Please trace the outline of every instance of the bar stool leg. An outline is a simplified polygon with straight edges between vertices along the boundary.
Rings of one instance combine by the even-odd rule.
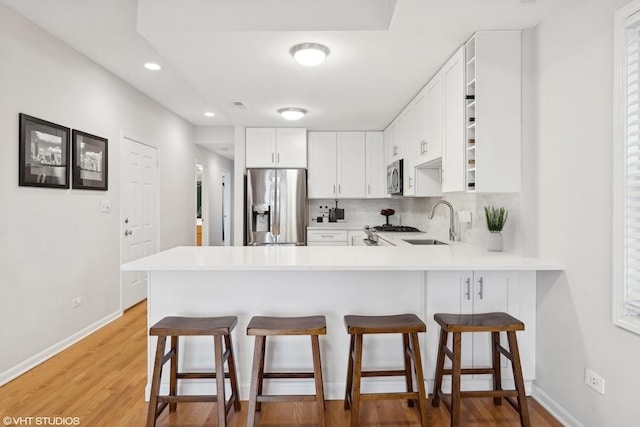
[[[263,392],[263,387],[264,381],[263,383],[265,360],[267,348],[267,336],[264,336],[263,347],[258,374],[259,381],[258,384],[258,389],[257,396],[261,396]],[[259,412],[261,411],[261,402],[257,401],[256,404],[256,411]]]
[[[409,334],[402,334],[403,340],[404,367],[405,371],[405,380],[406,384],[407,392],[413,392],[412,370],[411,365],[410,349]],[[414,400],[408,398],[407,403],[409,407],[414,407]]]
[[[420,413],[422,427],[428,427],[427,396],[425,388],[424,377],[422,366],[419,341],[417,333],[411,333],[412,345],[413,365],[415,369],[415,376],[417,384],[419,400],[418,401],[418,406]]]
[[[344,409],[346,410],[350,409],[352,405],[353,391],[353,361],[355,346],[355,336],[350,334],[350,339],[348,363],[346,380],[346,387],[344,403]]]
[[[320,352],[318,335],[311,335],[311,339],[313,358],[314,373],[318,419],[318,427],[325,427],[325,405],[322,373]]]
[[[362,371],[362,358],[363,338],[363,334],[355,334],[355,344],[354,367],[354,376],[352,390],[353,388],[352,396],[351,421],[351,427],[358,427],[359,423],[360,394]]]
[[[451,405],[451,426],[456,427],[460,426],[461,418],[460,419],[461,407],[461,400],[460,396],[461,388],[461,332],[453,332],[453,351],[452,382]]]
[[[222,335],[214,335],[214,342],[215,363],[216,375],[216,398],[218,418],[218,426],[222,427],[226,427],[226,409],[225,386],[224,382],[225,378],[224,371],[224,367],[222,355]]]
[[[514,379],[518,396],[517,398],[518,402],[521,425],[524,427],[531,427],[529,414],[521,365],[518,346],[515,331],[508,331],[507,336],[509,345],[509,349],[512,359],[512,367]]]
[[[154,366],[150,396],[148,407],[147,423],[147,427],[155,427],[156,423],[156,418],[158,399],[162,369],[162,362],[164,355],[164,351],[166,340],[166,336],[158,336],[157,340],[156,353],[154,361]]]
[[[499,332],[491,332],[492,348],[493,372],[493,389],[497,391],[502,390],[501,379],[501,368],[500,363],[501,361],[499,348],[500,344],[500,336]],[[502,406],[502,397],[494,397],[493,400],[495,405]]]
[[[227,361],[231,386],[231,392],[234,400],[233,401],[234,411],[238,413],[241,409],[241,406],[239,397],[237,375],[235,363],[235,359],[230,335],[225,335],[225,348],[229,350],[229,355]]]
[[[438,407],[439,405],[443,374],[445,358],[445,354],[444,349],[447,343],[448,336],[448,332],[441,328],[436,363],[436,370],[435,379],[432,398],[432,407]]]
[[[251,383],[250,390],[249,404],[247,420],[247,427],[254,427],[255,425],[256,407],[258,391],[261,387],[262,379],[260,374],[261,366],[263,360],[265,347],[265,336],[256,335],[254,352]]]
[[[171,336],[171,350],[174,352],[171,358],[170,371],[170,385],[169,396],[177,396],[177,382],[178,360],[178,352],[179,336]],[[169,403],[169,412],[175,412],[177,407],[177,403]]]

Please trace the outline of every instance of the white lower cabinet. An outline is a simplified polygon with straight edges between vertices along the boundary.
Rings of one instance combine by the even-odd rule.
[[[366,245],[363,240],[367,238],[367,234],[364,231],[360,230],[351,230],[349,231],[348,232],[348,245],[351,246],[366,246]]]
[[[363,241],[367,236],[365,232],[361,230],[331,229],[324,229],[322,230],[307,230],[307,246],[365,246]]]
[[[426,309],[427,337],[425,363],[425,377],[433,384],[440,327],[433,319],[434,313],[453,313],[466,314],[496,312],[507,312],[525,323],[525,331],[517,333],[525,382],[529,382],[534,379],[535,329],[535,272],[503,271],[428,271],[426,275]],[[462,366],[479,368],[491,366],[490,333],[464,333],[462,337]],[[486,375],[463,376],[463,390],[484,389],[491,387],[491,375]],[[511,387],[513,378],[510,365],[502,356],[502,377],[505,382],[505,387]],[[502,345],[507,349],[506,336],[501,336]],[[450,383],[448,375],[444,384],[449,389]],[[446,367],[451,367],[450,363],[446,357]],[[451,349],[452,333],[448,344]]]
[[[327,230],[307,230],[307,246],[347,246],[348,238],[347,230],[325,229]]]

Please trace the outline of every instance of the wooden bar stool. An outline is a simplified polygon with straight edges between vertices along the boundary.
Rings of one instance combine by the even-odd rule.
[[[359,422],[360,401],[367,400],[408,399],[409,406],[413,406],[415,400],[421,419],[421,425],[424,427],[428,426],[427,402],[418,336],[418,332],[426,332],[426,325],[419,317],[413,314],[400,314],[402,315],[379,316],[367,316],[347,315],[343,317],[348,332],[351,336],[348,363],[344,409],[351,409],[351,427],[357,427]],[[363,339],[364,334],[386,334],[396,333],[402,334],[403,338],[404,369],[400,370],[372,371],[362,371]],[[405,376],[407,392],[377,393],[361,393],[361,378],[366,377],[376,377],[379,376]],[[418,391],[413,392],[413,373],[415,373],[415,379]]]
[[[435,314],[434,319],[441,327],[432,404],[435,408],[439,405],[440,399],[446,396],[442,391],[442,375],[452,375],[452,387],[450,403],[446,399],[442,399],[451,416],[451,426],[460,426],[460,410],[462,398],[481,397],[493,397],[494,404],[501,405],[503,396],[518,412],[522,426],[531,426],[530,421],[516,336],[516,332],[526,329],[522,322],[506,313],[498,312],[479,314]],[[461,336],[462,332],[491,332],[492,346],[492,368],[461,368]],[[461,376],[471,374],[493,374],[493,390],[479,391],[461,391]],[[502,390],[501,377],[500,353],[511,361],[516,390]],[[500,345],[500,332],[506,332],[508,340],[509,351]],[[453,351],[447,347],[448,333],[453,333]],[[444,369],[445,355],[452,361],[452,369]],[[517,397],[516,403],[512,397]]]
[[[262,402],[315,401],[318,414],[319,426],[325,427],[325,406],[319,342],[318,335],[326,335],[326,321],[324,316],[294,317],[277,317],[255,316],[250,321],[247,327],[247,335],[255,336],[255,343],[250,391],[249,405],[247,421],[247,426],[251,427],[255,426],[256,411],[260,411]],[[285,335],[309,335],[311,339],[313,362],[313,372],[264,372],[266,348],[266,336],[283,336]],[[264,379],[300,379],[303,378],[315,378],[315,395],[266,395],[262,394]]]
[[[150,328],[149,335],[158,336],[147,419],[147,427],[155,427],[157,418],[168,405],[170,412],[176,412],[177,402],[217,402],[218,426],[226,426],[226,417],[232,405],[237,413],[240,409],[236,371],[231,338],[231,332],[237,323],[237,317],[233,316],[223,317],[165,317]],[[179,336],[214,336],[215,372],[182,373],[178,372]],[[177,395],[177,379],[204,379],[216,378],[217,395]],[[163,366],[170,360],[170,370],[169,395],[159,395],[160,384]],[[227,403],[225,399],[225,378],[230,378],[231,394]],[[171,350],[165,354],[165,346],[168,335],[171,337]],[[228,363],[228,373],[224,372],[224,362]],[[224,336],[225,351],[221,350]]]

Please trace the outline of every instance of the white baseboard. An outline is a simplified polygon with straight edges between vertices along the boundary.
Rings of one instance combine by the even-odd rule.
[[[104,326],[122,316],[123,310],[119,310],[103,318],[61,341],[7,370],[0,374],[0,386],[5,384],[54,356]]]
[[[532,397],[552,415],[564,426],[571,427],[584,427],[584,425],[550,396],[533,383],[532,393]]]

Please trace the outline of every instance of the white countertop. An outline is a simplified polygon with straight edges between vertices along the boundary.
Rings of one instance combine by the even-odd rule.
[[[462,243],[456,243],[452,245],[432,246],[389,246],[377,247],[355,246],[311,246],[299,247],[293,246],[233,247],[178,247],[124,264],[121,268],[126,271],[319,271],[381,271],[470,270],[564,270],[563,266],[559,263],[504,253],[489,252],[484,249]]]
[[[351,223],[344,221],[339,221],[332,223],[328,222],[324,222],[320,223],[314,222],[308,225],[307,228],[309,230],[325,230],[329,229],[338,230],[361,230],[364,228],[364,224],[356,223]]]

